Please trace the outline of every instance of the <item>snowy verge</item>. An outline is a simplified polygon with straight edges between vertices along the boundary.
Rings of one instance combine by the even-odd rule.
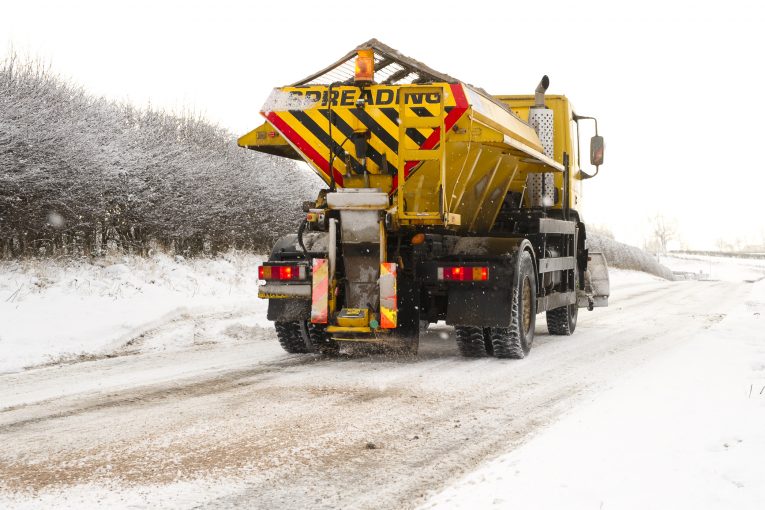
[[[253,255],[232,253],[216,259],[188,259],[160,255],[152,258],[126,257],[88,261],[25,260],[0,263],[0,373],[17,371],[29,366],[65,360],[111,355],[122,350],[140,351],[178,348],[187,344],[236,339],[247,333],[243,328],[270,327],[265,318],[267,302],[257,298],[257,267],[263,258]],[[243,319],[235,325],[225,320],[235,317]],[[209,322],[215,322],[215,328],[210,329]],[[190,334],[177,334],[184,329]]]
[[[693,341],[671,350],[667,355],[633,371],[588,404],[578,408],[529,443],[478,468],[426,502],[423,508],[483,508],[492,507],[543,508],[601,508],[640,509],[651,508],[760,509],[765,501],[765,471],[761,470],[765,451],[765,359],[765,279],[753,284],[749,298],[720,322]]]

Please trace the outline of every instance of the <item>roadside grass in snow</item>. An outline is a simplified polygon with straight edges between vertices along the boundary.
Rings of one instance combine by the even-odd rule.
[[[0,262],[0,372],[16,371],[35,365],[80,361],[149,350],[183,348],[189,345],[226,340],[235,341],[269,333],[273,325],[265,318],[267,302],[257,298],[257,267],[263,257],[242,252],[232,251],[216,258],[187,258],[160,253],[150,257],[109,255],[104,257],[24,259]],[[592,247],[605,251],[610,267],[643,270],[666,279],[672,272],[659,265],[644,251],[601,237]]]
[[[21,260],[0,262],[0,372],[16,371],[28,366],[61,361],[73,361],[139,350],[179,347],[178,342],[202,342],[220,339],[240,339],[270,326],[265,319],[266,302],[257,298],[257,268],[263,257],[239,252],[231,252],[216,258],[193,258],[173,257],[162,254],[148,258],[129,256],[74,260]],[[233,317],[248,317],[232,324],[225,322]]]

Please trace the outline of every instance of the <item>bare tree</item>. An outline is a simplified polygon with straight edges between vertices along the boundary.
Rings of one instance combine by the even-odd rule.
[[[667,218],[662,214],[658,213],[650,219],[650,233],[653,244],[660,254],[666,255],[669,242],[677,238],[677,227],[675,221]]]

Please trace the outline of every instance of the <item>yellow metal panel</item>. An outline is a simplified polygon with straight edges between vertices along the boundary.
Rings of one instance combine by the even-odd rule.
[[[335,326],[327,326],[326,331],[330,333],[370,333],[372,332],[371,328],[367,327],[357,327]]]
[[[422,117],[412,118],[407,120],[407,126],[413,128],[429,128],[431,129],[440,128],[442,122],[440,118],[436,116],[432,117]]]
[[[369,325],[369,313],[368,309],[354,308],[343,308],[337,316],[336,321],[338,326],[349,327],[364,327]]]
[[[296,296],[274,293],[265,292],[258,290],[258,297],[262,299],[294,299]]]
[[[435,150],[402,150],[403,155],[403,159],[407,161],[420,161],[435,160],[439,160],[441,156],[441,151]]]
[[[237,144],[242,147],[255,146],[282,145],[288,145],[285,139],[268,123],[265,123],[257,128],[239,138]]]

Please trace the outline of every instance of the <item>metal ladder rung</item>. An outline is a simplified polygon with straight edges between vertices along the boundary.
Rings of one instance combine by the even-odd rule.
[[[441,128],[443,124],[443,119],[441,115],[433,117],[403,117],[402,122],[405,128],[430,128],[432,129]]]
[[[441,151],[437,150],[412,150],[404,149],[404,150],[399,151],[403,153],[402,156],[405,161],[416,161],[435,160],[439,160],[441,157]]]
[[[444,104],[446,91],[441,87],[412,86],[401,88],[398,104],[400,115],[399,119],[398,182],[398,204],[399,218],[403,220],[426,222],[439,221],[443,220],[443,211],[407,211],[403,191],[406,178],[407,163],[418,161],[434,161],[438,166],[439,172],[438,188],[441,196],[444,192],[445,169],[444,162],[444,125],[446,112]],[[416,149],[406,148],[407,138],[406,130],[411,129],[433,129],[435,134],[437,129],[441,133],[440,142],[436,148],[426,149]],[[414,115],[408,115],[408,98],[417,94],[437,94],[439,102],[430,104],[436,108],[438,113],[428,117],[422,117]],[[440,202],[441,204],[446,201],[442,196]]]

